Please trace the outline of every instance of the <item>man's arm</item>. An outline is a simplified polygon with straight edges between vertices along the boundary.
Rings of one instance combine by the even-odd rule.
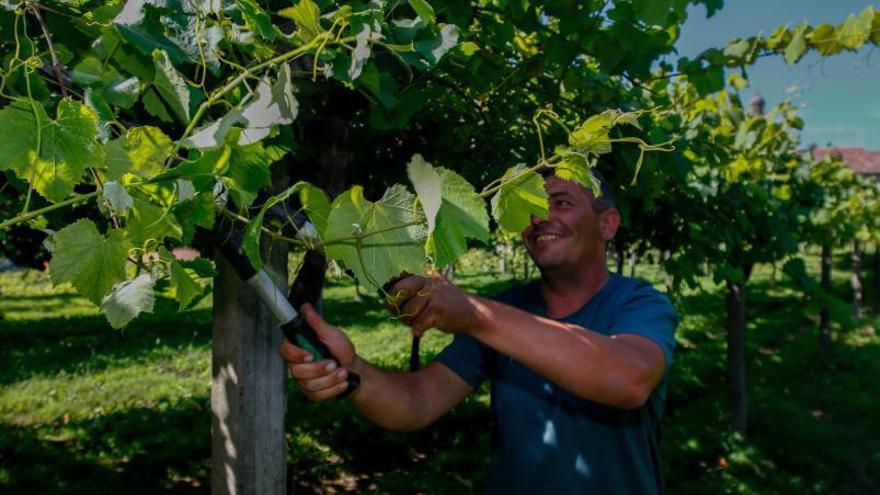
[[[659,346],[650,339],[632,334],[608,336],[579,326],[541,317],[502,303],[467,293],[435,274],[431,278],[409,277],[395,285],[391,292],[403,291],[400,313],[403,320],[411,326],[417,336],[431,327],[452,333],[467,333],[497,351],[512,358],[542,376],[582,398],[624,409],[634,409],[642,406],[665,374],[665,357]]]
[[[302,312],[321,340],[339,361],[341,367],[337,367],[331,359],[313,363],[309,352],[286,341],[282,342],[281,353],[301,391],[312,400],[324,400],[340,395],[347,387],[346,377],[349,370],[359,374],[361,378],[361,384],[347,399],[369,420],[386,429],[397,431],[412,431],[429,425],[473,392],[473,387],[443,364],[435,362],[414,373],[397,372],[380,370],[358,356],[350,340],[336,327],[328,324],[308,305],[304,305]]]

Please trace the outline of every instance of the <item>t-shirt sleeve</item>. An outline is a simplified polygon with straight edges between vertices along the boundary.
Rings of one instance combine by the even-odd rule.
[[[494,357],[495,351],[468,335],[460,334],[455,336],[452,342],[437,356],[436,360],[445,365],[476,389],[485,379],[491,375],[491,370],[494,363]]]
[[[666,371],[671,366],[675,347],[674,333],[679,321],[679,317],[666,295],[647,284],[640,284],[626,299],[622,305],[610,328],[610,334],[633,334],[648,338],[657,344],[664,354]]]

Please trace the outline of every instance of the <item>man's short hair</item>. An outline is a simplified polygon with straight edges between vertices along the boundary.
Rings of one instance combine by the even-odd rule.
[[[591,168],[590,171],[598,184],[600,193],[599,198],[594,194],[592,188],[578,183],[583,189],[589,193],[592,200],[593,207],[595,212],[600,213],[608,209],[616,207],[614,197],[613,187],[608,183],[600,172],[594,168]],[[544,167],[538,170],[543,177],[554,176],[556,171],[551,167]]]

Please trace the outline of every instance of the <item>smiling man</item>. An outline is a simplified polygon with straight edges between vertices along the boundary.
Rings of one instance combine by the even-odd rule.
[[[395,284],[391,294],[400,294],[400,315],[418,336],[431,327],[456,335],[451,344],[430,364],[415,373],[381,371],[359,357],[343,332],[323,321],[311,307],[304,306],[305,315],[342,366],[328,361],[311,363],[306,351],[285,342],[281,350],[300,389],[312,400],[324,400],[344,392],[348,370],[359,373],[363,383],[348,399],[365,417],[388,429],[404,431],[426,427],[468,396],[486,379],[490,379],[494,441],[492,470],[486,494],[655,494],[664,492],[657,446],[666,390],[666,376],[672,361],[675,328],[678,318],[667,298],[644,282],[608,273],[605,248],[616,232],[621,219],[608,189],[598,198],[578,184],[548,174],[549,218],[534,217],[522,234],[525,246],[541,273],[540,280],[512,289],[491,300],[463,291],[439,275],[406,277]]]

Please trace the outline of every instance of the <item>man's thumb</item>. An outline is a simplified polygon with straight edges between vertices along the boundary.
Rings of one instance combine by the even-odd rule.
[[[302,313],[310,327],[320,336],[327,335],[329,325],[324,321],[322,317],[314,308],[310,303],[304,303],[301,308]]]

